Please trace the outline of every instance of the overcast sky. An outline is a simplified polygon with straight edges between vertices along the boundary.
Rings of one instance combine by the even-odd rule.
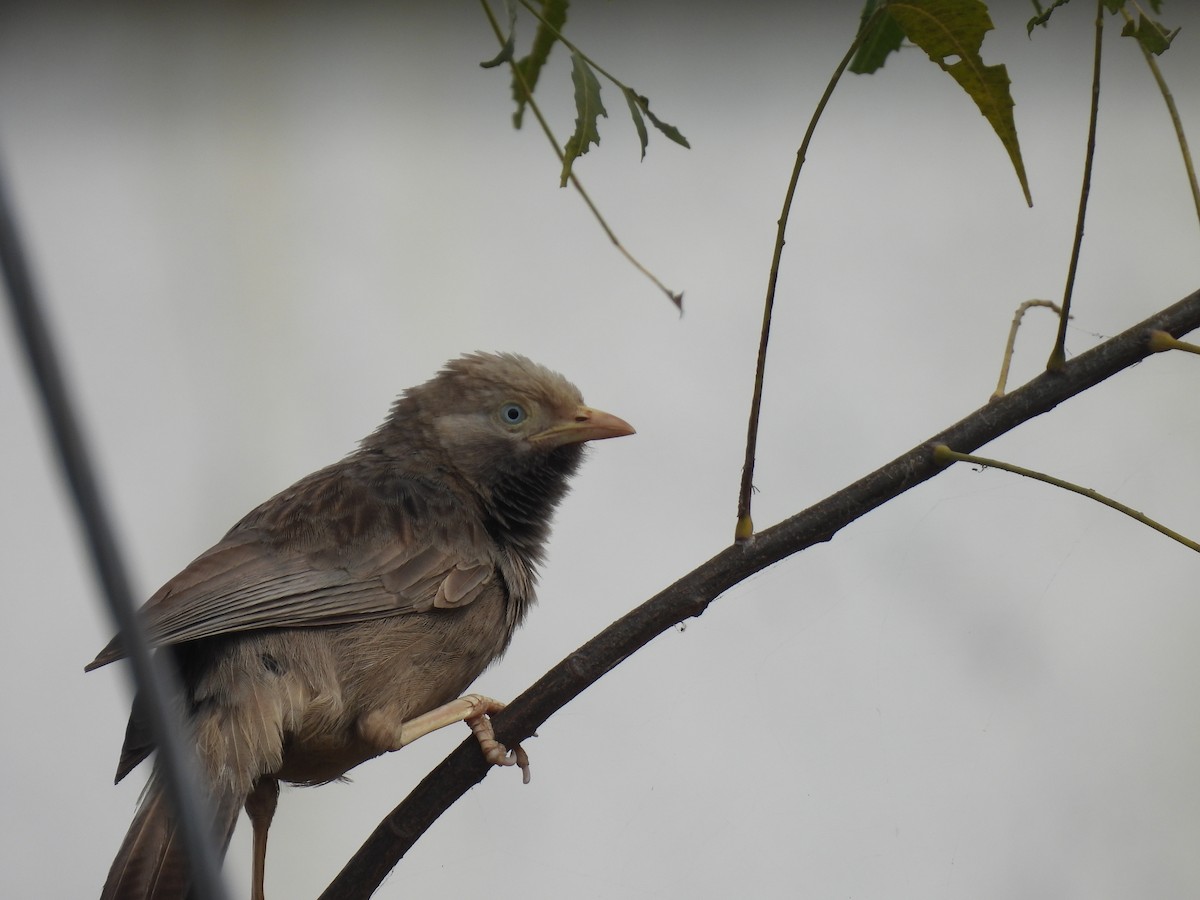
[[[504,660],[479,678],[478,691],[509,699],[598,630],[730,542],[762,297],[783,190],[808,117],[857,24],[857,3],[679,4],[577,3],[569,28],[578,43],[690,138],[690,152],[654,134],[644,163],[621,96],[607,85],[601,144],[578,163],[578,174],[626,246],[687,301],[683,318],[610,245],[575,194],[558,189],[558,163],[533,124],[514,132],[506,73],[478,67],[497,47],[476,4],[226,4],[207,12],[146,4],[0,7],[0,155],[140,596],[148,596],[259,501],[352,449],[404,387],[426,380],[447,358],[476,349],[520,351],[570,377],[590,403],[629,419],[638,436],[597,445],[559,514],[537,606]],[[659,638],[547,722],[532,742],[533,783],[495,771],[432,828],[379,892],[381,897],[571,897],[1188,898],[1200,893],[1197,555],[1093,502],[1004,474],[961,466],[910,492],[819,546],[740,584],[700,618]],[[1078,197],[1090,82],[1091,4],[1074,3],[1028,40],[1025,3],[1003,6],[983,56],[1008,65],[1035,207],[1027,209],[1002,147],[962,91],[915,49],[892,59],[881,76],[847,79],[829,107],[802,176],[783,266],[760,438],[755,521],[765,527],[817,501],[982,405],[993,389],[1012,312],[1023,299],[1061,297]],[[6,318],[0,410],[4,422],[0,556],[8,607],[0,656],[3,713],[0,896],[73,898],[96,895],[133,812],[144,774],[112,787],[130,690],[120,665],[84,677],[82,667],[111,636]],[[1068,347],[1075,355],[1200,287],[1200,232],[1162,101],[1137,50],[1110,20],[1096,174]],[[1200,368],[1194,356],[1159,355],[990,445],[984,452],[1091,486],[1193,536],[1200,536]],[[465,734],[453,729],[354,770],[351,784],[285,790],[272,833],[267,886],[272,899],[315,897],[384,814]],[[1196,145],[1200,136],[1200,7],[1174,1],[1164,16],[1185,28],[1162,63]],[[1014,384],[1038,373],[1054,335],[1052,316],[1031,314],[1015,355]],[[543,100],[561,141],[572,128],[568,68],[556,49]],[[241,824],[226,869],[235,897],[249,893],[249,828]]]

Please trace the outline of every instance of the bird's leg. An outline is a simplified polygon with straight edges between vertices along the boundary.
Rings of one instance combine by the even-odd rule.
[[[264,776],[259,778],[246,800],[244,805],[252,826],[252,900],[265,900],[264,886],[266,849],[268,833],[277,805],[279,793],[279,782],[273,778]]]
[[[387,750],[397,750],[432,732],[461,721],[468,723],[479,744],[486,760],[491,764],[501,766],[520,766],[525,784],[530,781],[529,757],[519,744],[510,750],[496,740],[489,715],[503,710],[505,703],[477,694],[468,694],[414,718],[396,724],[394,715],[383,709],[373,710],[360,720],[359,729],[364,739]]]

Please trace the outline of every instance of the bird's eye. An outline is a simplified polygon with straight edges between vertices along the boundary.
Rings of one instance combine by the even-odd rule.
[[[526,409],[518,403],[506,403],[500,409],[500,416],[503,422],[508,425],[517,425],[525,421],[528,415]]]

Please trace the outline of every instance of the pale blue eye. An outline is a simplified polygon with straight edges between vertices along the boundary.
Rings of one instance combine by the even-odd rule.
[[[500,409],[500,416],[502,421],[508,425],[516,425],[520,424],[526,420],[528,414],[524,407],[516,403],[506,403]]]

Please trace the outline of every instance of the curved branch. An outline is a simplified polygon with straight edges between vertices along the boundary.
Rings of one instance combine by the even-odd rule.
[[[731,545],[617,621],[559,663],[493,719],[498,739],[509,746],[531,736],[552,714],[663,631],[702,613],[715,598],[751,575],[814,544],[828,540],[849,523],[939,473],[945,466],[935,461],[933,447],[943,443],[968,453],[1151,355],[1150,332],[1162,331],[1176,338],[1200,327],[1200,290],[1176,304],[1066,363],[1060,371],[1046,371],[1023,387],[993,401],[889,463],[820,502],[741,543]],[[400,859],[433,822],[489,770],[472,736],[452,752],[386,817],[321,896],[321,900],[345,900],[369,897]]]

